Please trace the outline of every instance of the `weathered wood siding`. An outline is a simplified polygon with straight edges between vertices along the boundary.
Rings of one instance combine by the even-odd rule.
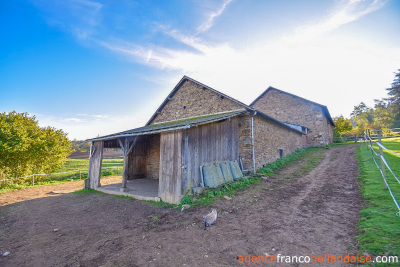
[[[188,192],[191,188],[200,186],[201,181],[200,170],[200,166],[202,165],[225,161],[238,160],[239,156],[239,135],[238,118],[232,118],[222,122],[217,122],[185,130],[182,137],[182,181],[181,194],[183,195]]]
[[[92,152],[94,149],[93,155],[90,156],[89,169],[88,174],[89,184],[89,188],[93,189],[97,189],[98,186],[100,186],[101,167],[102,163],[103,147],[103,141],[94,141],[91,150]]]
[[[143,178],[147,176],[147,156],[149,145],[149,138],[145,136],[139,136],[134,147],[132,149],[128,156],[128,180],[139,178]]]
[[[182,170],[182,131],[174,131],[172,132],[162,133],[160,136],[160,161],[159,184],[159,196],[164,202],[173,203],[175,204],[180,202],[182,194],[181,192]]]

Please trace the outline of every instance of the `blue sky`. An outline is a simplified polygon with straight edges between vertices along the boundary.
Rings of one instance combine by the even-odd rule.
[[[186,75],[248,104],[270,85],[328,106],[332,116],[344,115],[348,117],[354,106],[363,101],[373,106],[373,99],[385,97],[396,71],[400,68],[400,1],[391,0],[339,1],[258,0],[146,1],[108,1],[72,0],[68,1],[34,0],[30,1],[6,0],[0,2],[0,112],[26,112],[37,117],[41,125],[64,129],[71,139],[83,139],[143,126],[182,76]]]

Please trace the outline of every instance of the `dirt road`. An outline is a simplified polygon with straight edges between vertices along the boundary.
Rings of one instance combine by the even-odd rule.
[[[10,255],[0,258],[0,266],[233,266],[246,266],[237,262],[238,256],[293,255],[322,255],[326,253],[337,256],[355,252],[354,245],[361,201],[357,180],[357,166],[354,146],[316,150],[311,153],[322,158],[319,165],[306,175],[299,175],[306,165],[305,161],[299,162],[267,180],[263,180],[249,188],[240,192],[231,200],[219,199],[211,206],[196,207],[183,212],[168,208],[156,207],[148,203],[135,200],[118,198],[104,194],[62,194],[52,197],[44,197],[6,205],[0,207],[0,251],[9,251]],[[219,213],[217,224],[204,231],[202,227],[202,217],[212,209],[216,208]],[[285,264],[289,266],[299,266],[295,264]]]

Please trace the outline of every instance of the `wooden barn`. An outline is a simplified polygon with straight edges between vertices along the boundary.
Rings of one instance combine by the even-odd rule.
[[[203,186],[201,167],[216,163],[231,162],[237,162],[243,172],[252,172],[266,164],[307,145],[306,133],[309,128],[291,123],[284,123],[260,111],[194,80],[185,75],[170,93],[145,126],[139,128],[91,139],[92,145],[90,156],[89,174],[85,187],[112,193],[130,195],[139,199],[160,200],[170,203],[179,203],[185,194],[191,194]],[[124,155],[123,177],[120,184],[102,186],[100,181],[102,156],[103,148],[122,148]]]

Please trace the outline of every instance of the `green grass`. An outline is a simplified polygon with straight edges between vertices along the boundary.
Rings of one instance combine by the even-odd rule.
[[[182,205],[182,204],[180,205],[172,204],[161,201],[144,200],[144,202],[147,202],[153,205],[158,207],[169,208],[180,208],[178,207]]]
[[[63,167],[56,171],[57,172],[63,172],[73,170],[81,169],[88,170],[89,166],[89,159],[67,159]],[[114,167],[118,166],[122,168],[123,164],[123,158],[112,158],[108,159],[103,159],[102,162],[102,168],[107,167]]]
[[[114,195],[114,197],[122,199],[126,199],[133,200],[134,198],[130,196],[122,195]]]
[[[395,153],[400,154],[400,138],[393,138],[391,139],[383,139],[382,142],[383,145],[390,150],[394,151]]]
[[[94,193],[98,193],[103,194],[103,192],[92,189],[80,189],[82,190],[78,190],[72,193],[77,194],[83,194]]]
[[[216,197],[222,198],[225,196],[233,197],[237,191],[249,187],[253,184],[258,182],[261,180],[260,176],[253,176],[251,177],[246,177],[234,182],[227,184],[215,189],[207,189],[200,195],[185,195],[181,201],[180,205],[177,205],[176,208],[181,208],[185,203],[191,206],[204,205],[209,205],[213,203]],[[295,175],[299,176],[309,172],[318,165],[323,156],[322,154],[315,153],[316,151],[324,149],[322,148],[309,148],[305,149],[300,149],[285,157],[269,164],[257,171],[258,174],[267,175],[273,175],[283,168],[288,167],[306,158],[306,163],[302,166],[300,171]]]
[[[367,206],[361,212],[361,217],[359,227],[360,233],[358,237],[360,252],[362,253],[367,252],[372,255],[383,255],[387,254],[400,256],[400,217],[395,215],[398,211],[387,189],[384,189],[382,176],[372,159],[371,153],[366,145],[362,145],[357,148],[357,159],[359,163],[361,192],[364,198],[367,202]],[[400,176],[400,159],[388,153],[384,152],[385,158],[394,171],[396,175]],[[398,201],[400,201],[400,185],[386,169],[388,183]],[[390,141],[383,140],[385,146],[396,151],[400,151],[400,140],[396,140],[390,139]],[[391,266],[389,264],[376,266]],[[379,159],[377,159],[379,166],[380,164]],[[374,148],[379,148],[374,144]]]
[[[192,206],[203,205],[208,205],[214,203],[215,197],[223,198],[225,195],[230,196],[234,196],[237,191],[244,188],[248,187],[257,182],[261,180],[261,178],[257,176],[252,177],[247,177],[231,183],[223,185],[222,187],[215,189],[208,189],[200,195],[188,195],[184,196],[177,208],[179,208],[185,204]]]
[[[304,161],[300,168],[291,174],[290,178],[294,177],[298,177],[308,173],[318,165],[324,156],[322,153],[315,153],[322,150],[324,148],[316,147],[312,147],[305,149],[300,149],[287,156],[272,163],[270,163],[266,166],[258,170],[258,173],[269,176],[275,174],[283,167],[288,167],[300,161]]]
[[[36,176],[34,179],[34,186],[40,186],[54,184],[58,184],[87,178],[88,171],[89,165],[89,159],[67,159],[63,167],[55,171],[56,174],[53,174],[45,176]],[[123,158],[111,158],[109,159],[103,159],[102,164],[102,176],[121,175],[123,166]],[[0,183],[0,194],[6,192],[17,189],[28,187],[32,187],[32,177],[27,178],[15,180],[16,181],[8,181],[4,183]],[[78,171],[69,173],[63,173],[61,172],[74,171],[79,169],[83,170],[82,171],[80,176]],[[111,169],[107,167],[114,167]]]

